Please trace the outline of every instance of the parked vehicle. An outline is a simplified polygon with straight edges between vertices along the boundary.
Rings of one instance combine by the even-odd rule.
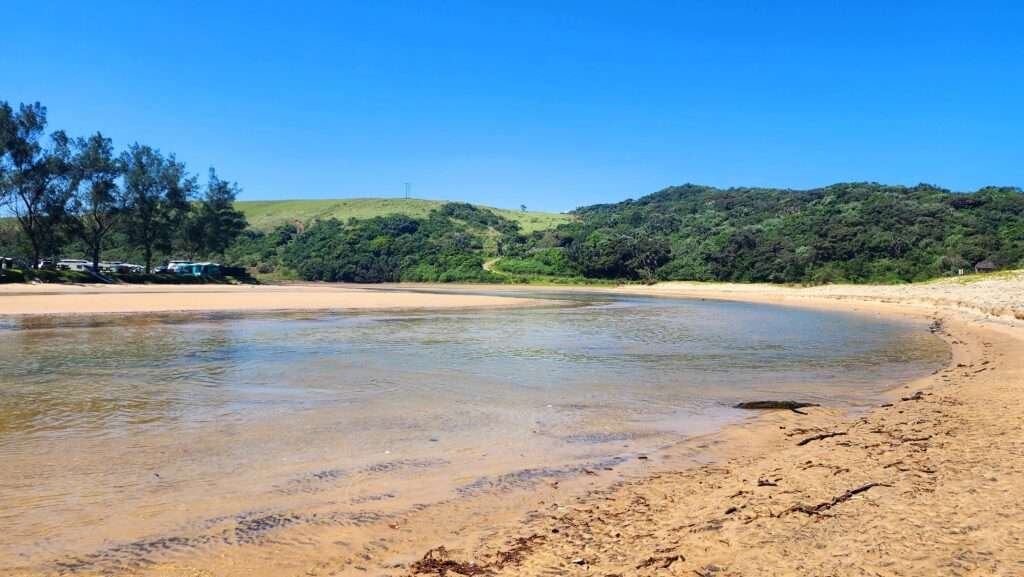
[[[84,272],[92,271],[92,265],[91,261],[76,259],[61,259],[56,264],[56,268],[59,270],[66,270]]]
[[[216,263],[206,262],[200,263],[192,263],[179,266],[175,270],[176,274],[185,276],[208,277],[221,277],[221,272],[220,265]]]
[[[153,269],[153,273],[158,274],[175,274],[180,267],[187,265],[192,264],[192,261],[184,260],[172,260],[161,266]]]
[[[120,274],[130,274],[141,273],[145,270],[141,265],[137,265],[120,261],[108,261],[100,263],[100,270],[103,272],[110,272]]]

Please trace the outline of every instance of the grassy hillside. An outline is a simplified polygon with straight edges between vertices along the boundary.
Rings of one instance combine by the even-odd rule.
[[[446,201],[391,198],[357,198],[351,199],[316,200],[250,201],[238,201],[235,206],[244,213],[251,226],[257,230],[268,231],[281,224],[297,221],[308,223],[314,220],[325,220],[333,217],[346,222],[349,218],[365,219],[392,214],[400,214],[415,218],[425,218],[431,210],[441,207]],[[504,218],[517,222],[524,233],[552,228],[560,224],[567,223],[572,219],[570,215],[539,212],[524,212],[516,210],[490,208]]]

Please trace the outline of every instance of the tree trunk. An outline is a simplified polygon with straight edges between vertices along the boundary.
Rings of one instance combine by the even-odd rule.
[[[146,246],[144,251],[145,259],[145,270],[146,274],[151,274],[152,270],[152,246]]]
[[[34,235],[29,235],[29,239],[31,248],[32,256],[32,261],[30,264],[30,269],[39,269],[40,267],[41,251],[38,240]]]

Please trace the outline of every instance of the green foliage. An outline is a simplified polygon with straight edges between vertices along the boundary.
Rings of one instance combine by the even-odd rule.
[[[122,154],[120,161],[123,176],[127,207],[125,223],[126,238],[129,243],[142,251],[146,272],[151,272],[155,251],[170,251],[176,230],[190,207],[188,199],[195,187],[195,180],[186,172],[184,164],[177,162],[173,155],[166,158],[158,151],[148,146],[135,144]]]
[[[520,257],[503,257],[495,263],[495,270],[515,275],[571,277],[579,275],[580,271],[572,263],[562,248],[547,248],[536,250],[528,255]]]
[[[221,180],[217,176],[215,170],[210,168],[206,192],[200,200],[191,204],[180,225],[178,235],[178,245],[188,258],[193,259],[200,255],[224,255],[226,251],[240,236],[247,227],[245,216],[233,206],[239,190],[238,185]]]
[[[94,266],[98,267],[102,252],[119,220],[126,213],[126,198],[117,182],[120,172],[110,139],[97,133],[87,139],[78,139],[76,143],[77,151],[72,163],[73,181],[70,216],[68,220],[70,230],[83,244]]]
[[[515,224],[493,214],[480,214],[484,210],[468,205],[449,204],[431,212],[424,220],[397,214],[361,220],[352,219],[345,223],[334,219],[318,222],[293,238],[278,252],[282,262],[304,279],[364,283],[391,282],[502,282],[503,277],[484,270],[484,239],[499,230],[516,230]],[[267,252],[272,241],[259,242],[254,237],[249,241]]]
[[[7,102],[0,102],[0,202],[15,218],[26,241],[31,262],[36,264],[41,257],[55,254],[66,240],[66,224],[68,216],[68,206],[72,194],[71,161],[72,140],[59,130],[50,136],[50,146],[44,146],[47,121],[47,109],[40,104],[21,105],[16,112]]]
[[[676,186],[633,201],[580,208],[576,213],[578,219],[546,233],[535,233],[508,251],[522,255],[539,247],[561,246],[574,267],[590,278],[697,280],[822,283],[835,282],[907,282],[953,274],[987,258],[1004,268],[1024,265],[1024,194],[1016,188],[986,188],[974,193],[955,193],[928,185],[905,187],[854,182],[806,191],[740,188],[723,190],[693,185]]]

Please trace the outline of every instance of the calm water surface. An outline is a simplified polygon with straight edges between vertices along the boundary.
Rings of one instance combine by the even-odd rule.
[[[692,434],[707,432],[743,417],[729,405],[749,399],[798,398],[834,405],[862,406],[884,389],[932,370],[947,357],[944,345],[917,323],[883,322],[876,318],[747,304],[562,294],[572,306],[496,311],[387,314],[304,314],[33,321],[8,321],[0,329],[0,557],[0,567],[76,567],[104,555],[145,556],[165,536],[195,539],[281,511],[357,520],[481,491],[499,491],[552,471],[573,471],[585,466],[611,466]]]

